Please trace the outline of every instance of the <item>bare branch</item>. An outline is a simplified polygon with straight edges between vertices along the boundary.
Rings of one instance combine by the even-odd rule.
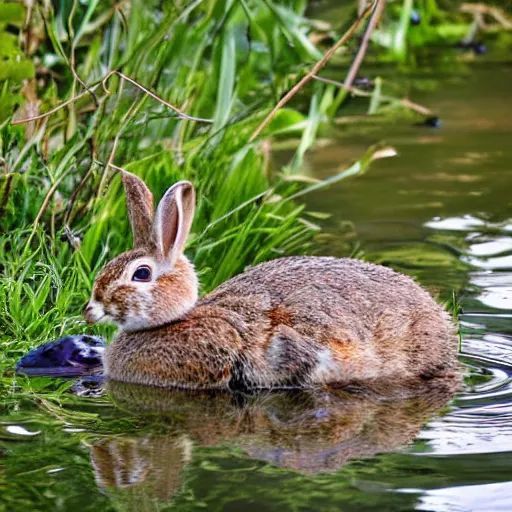
[[[106,94],[112,94],[106,87],[106,83],[111,76],[115,74],[134,85],[146,94],[169,108],[178,114],[177,118],[206,123],[213,123],[213,120],[194,117],[183,112],[176,107],[156,95],[132,79],[117,70],[113,70],[106,75],[100,82],[90,87],[83,92],[67,100],[51,110],[37,116],[19,120],[11,121],[12,126],[13,125],[23,124],[32,121],[45,118],[57,112],[66,106],[80,99],[88,94],[92,94],[98,87],[102,86]]]
[[[512,29],[512,22],[506,15],[504,10],[498,7],[490,6],[482,3],[476,4],[464,3],[460,5],[459,9],[461,12],[465,12],[473,14],[476,18],[477,14],[481,16],[486,15],[493,17],[500,26],[508,30]]]
[[[41,119],[45,118],[57,112],[66,106],[78,100],[86,95],[90,94],[90,89],[83,92],[78,95],[71,98],[62,103],[53,109],[45,113],[39,115],[24,119],[11,121],[11,125],[15,125],[22,124]]]
[[[347,74],[344,84],[345,88],[349,89],[352,85],[355,79],[366,54],[370,38],[380,19],[386,4],[386,0],[377,0],[376,4],[365,31],[358,51]]]
[[[430,109],[414,102],[406,98],[399,99],[391,96],[382,95],[379,97],[385,101],[393,102],[397,102],[404,107],[426,116],[432,115],[433,113]],[[342,88],[355,95],[355,96],[368,97],[372,97],[372,92],[364,91],[353,86],[349,88],[345,87],[344,83],[315,75],[312,77],[316,80]]]
[[[116,74],[137,87],[145,93],[158,101],[172,110],[178,114],[180,118],[195,121],[209,123],[213,123],[213,120],[193,117],[186,114],[181,111],[176,107],[159,97],[132,79],[128,77],[122,73],[116,71]]]

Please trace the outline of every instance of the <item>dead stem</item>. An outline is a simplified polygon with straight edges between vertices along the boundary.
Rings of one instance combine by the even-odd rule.
[[[71,229],[69,228],[69,224],[75,216],[72,216],[73,210],[77,197],[92,173],[94,168],[94,155],[95,149],[91,146],[91,150],[93,157],[87,171],[82,178],[77,186],[73,191],[69,199],[68,204],[65,211],[63,223],[70,233]],[[93,143],[91,139],[90,144],[93,147]]]
[[[504,10],[498,7],[490,6],[482,3],[476,4],[462,3],[458,9],[462,12],[472,13],[475,17],[478,15],[482,16],[487,15],[495,19],[498,24],[502,27],[509,30],[512,29],[512,22],[506,15]],[[482,19],[481,25],[483,29],[487,28],[485,24]]]
[[[38,225],[53,195],[62,181],[74,168],[70,168],[59,176],[52,185],[48,191],[46,195],[35,219],[33,223],[33,227],[25,245],[25,252],[30,246],[30,244],[37,230]]]
[[[183,112],[176,107],[159,97],[132,79],[128,77],[122,73],[116,71],[116,74],[137,87],[151,97],[155,99],[172,110],[178,114],[180,118],[198,122],[213,123],[213,120],[194,117],[187,114]]]
[[[363,36],[362,40],[355,58],[354,59],[348,72],[344,84],[346,90],[350,89],[355,79],[366,54],[371,36],[379,21],[386,5],[386,0],[377,0],[371,16]]]
[[[293,96],[321,70],[339,48],[345,44],[354,34],[362,24],[366,18],[371,12],[373,5],[370,5],[345,33],[324,55],[302,79],[280,100],[272,110],[260,124],[251,136],[248,142],[251,142],[255,140],[275,115]]]
[[[120,171],[126,172],[127,171],[123,168],[115,165],[111,163],[107,163],[107,164],[102,163],[100,164],[104,166],[106,165],[111,167],[119,172]]]
[[[39,115],[24,119],[11,121],[11,125],[15,125],[22,124],[41,119],[45,118],[57,112],[66,106],[78,100],[86,95],[91,93],[88,91],[84,91],[78,95],[71,98],[62,103],[53,109],[45,113]]]
[[[134,85],[146,94],[169,108],[178,114],[177,118],[206,123],[213,123],[213,120],[200,118],[188,115],[150,91],[132,79],[117,70],[113,70],[106,75],[100,82],[90,87],[85,91],[67,100],[48,112],[28,118],[19,120],[11,121],[11,125],[17,125],[45,118],[57,112],[61,109],[70,104],[95,91],[98,87],[102,86],[106,94],[112,94],[106,87],[106,83],[111,76],[115,74]]]

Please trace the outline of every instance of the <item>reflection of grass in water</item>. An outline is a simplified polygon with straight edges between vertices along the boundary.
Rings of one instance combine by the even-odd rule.
[[[378,260],[379,263],[400,265],[403,268],[417,269],[428,268],[453,268],[461,272],[467,272],[468,268],[457,256],[428,243],[413,243],[405,245],[404,244],[399,247],[392,247],[387,250],[383,249],[379,249],[378,253],[372,253],[372,260]]]
[[[398,246],[380,247],[373,251],[371,247],[365,250],[365,257],[372,261],[392,267],[396,270],[412,275],[420,282],[429,289],[432,294],[445,302],[449,309],[455,314],[456,304],[453,300],[454,295],[468,289],[468,272],[470,267],[461,260],[453,249],[436,242],[432,243],[428,242],[402,244]]]
[[[475,362],[469,357],[465,355],[461,356],[461,360],[464,365],[465,374],[464,376],[465,388],[470,391],[474,391],[477,387],[490,382],[494,379],[493,373],[484,367],[475,365]]]

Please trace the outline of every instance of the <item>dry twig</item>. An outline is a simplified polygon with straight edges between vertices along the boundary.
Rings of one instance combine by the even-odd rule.
[[[207,123],[212,123],[213,121],[209,119],[198,118],[187,114],[183,112],[179,109],[150,91],[132,79],[117,70],[113,70],[106,75],[102,80],[81,93],[67,100],[48,112],[29,118],[19,120],[11,121],[12,125],[24,124],[25,123],[45,118],[57,112],[66,106],[80,99],[86,95],[93,93],[95,90],[101,86],[107,95],[112,93],[106,88],[106,83],[111,76],[115,74],[134,85],[146,94],[155,99],[178,114],[177,118]]]
[[[432,115],[433,113],[430,109],[419,104],[413,102],[407,98],[398,99],[391,96],[382,95],[379,97],[385,101],[393,102],[397,102],[404,107],[426,116]],[[334,80],[314,75],[313,78],[319,81],[340,87],[357,96],[366,97],[372,97],[373,93],[359,89],[353,86],[347,88],[344,83]]]
[[[462,3],[458,9],[462,12],[472,13],[476,17],[478,16],[480,20],[480,24],[484,29],[488,27],[486,25],[483,21],[483,16],[487,15],[495,19],[498,24],[502,27],[508,30],[512,29],[512,22],[506,15],[504,10],[498,7],[491,6],[481,3],[478,4]]]
[[[344,84],[345,88],[348,89],[352,86],[357,74],[366,54],[371,36],[379,21],[386,5],[386,0],[376,0],[376,4],[374,8],[371,16],[365,31],[358,51],[347,74]]]
[[[179,118],[184,119],[195,121],[208,123],[212,123],[213,121],[209,119],[198,118],[196,117],[190,116],[180,110],[171,104],[167,102],[150,91],[132,79],[120,72],[116,72],[116,74],[130,83],[134,85],[151,97],[155,99],[172,110],[177,113]]]

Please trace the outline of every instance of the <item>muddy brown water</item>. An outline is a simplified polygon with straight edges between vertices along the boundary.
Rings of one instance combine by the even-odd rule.
[[[56,409],[51,402],[21,398],[0,421],[0,510],[180,510],[259,511],[266,510],[491,512],[512,510],[512,125],[509,99],[512,69],[502,65],[476,67],[469,75],[447,81],[433,91],[415,94],[415,99],[435,106],[442,117],[442,127],[436,130],[412,125],[407,119],[373,126],[363,122],[340,126],[329,142],[308,155],[306,164],[312,176],[327,177],[361,154],[371,144],[384,139],[398,151],[397,157],[375,162],[369,173],[308,198],[308,209],[333,214],[325,222],[324,253],[345,255],[351,251],[413,275],[442,300],[449,300],[454,291],[462,309],[462,360],[467,370],[466,388],[454,396],[449,383],[428,383],[413,396],[371,396],[337,392],[315,393],[274,393],[238,398],[147,390],[119,385],[111,388],[111,398],[91,396],[64,400],[62,409]]]

